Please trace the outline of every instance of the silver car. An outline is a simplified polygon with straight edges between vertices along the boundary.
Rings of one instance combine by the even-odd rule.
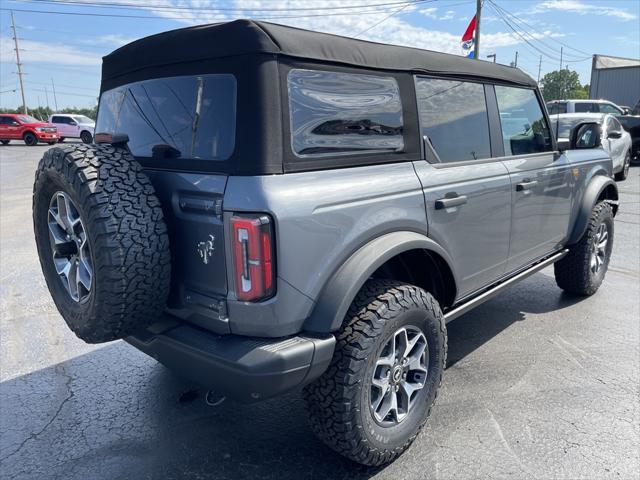
[[[597,122],[602,126],[601,147],[608,153],[612,160],[613,166],[613,172],[617,181],[621,181],[626,179],[628,175],[631,159],[632,140],[630,134],[624,130],[621,124],[615,116],[610,114],[594,113],[572,113],[568,114],[551,115],[552,130],[556,133],[559,142],[569,142],[570,130],[580,123],[587,122]]]

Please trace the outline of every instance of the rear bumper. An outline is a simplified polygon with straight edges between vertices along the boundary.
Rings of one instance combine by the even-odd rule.
[[[277,339],[256,338],[233,335],[218,335],[180,322],[166,329],[166,324],[158,328],[154,325],[147,330],[125,339],[129,343],[183,376],[203,386],[240,401],[248,403],[279,395],[314,380],[326,370],[332,358],[336,340],[332,335],[314,336],[302,335]]]

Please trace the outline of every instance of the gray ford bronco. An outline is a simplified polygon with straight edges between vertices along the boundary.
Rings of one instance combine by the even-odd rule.
[[[603,281],[611,255],[618,193],[611,176],[612,162],[599,146],[599,125],[586,123],[574,127],[569,145],[557,145],[537,83],[518,69],[434,52],[372,43],[255,21],[242,20],[169,31],[127,44],[104,58],[95,144],[57,146],[46,152],[36,171],[32,213],[40,261],[53,301],[73,332],[88,343],[124,340],[200,385],[241,401],[259,401],[302,386],[312,429],[329,447],[358,462],[374,466],[392,461],[410,445],[429,416],[440,386],[447,355],[446,324],[521,279],[553,264],[558,287],[577,295],[593,295]]]

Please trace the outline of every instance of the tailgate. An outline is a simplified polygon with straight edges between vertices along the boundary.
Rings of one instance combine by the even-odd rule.
[[[169,233],[172,262],[172,273],[171,292],[168,311],[185,320],[212,331],[223,334],[229,333],[226,305],[227,284],[224,243],[224,232],[222,212],[222,202],[227,180],[227,175],[154,170],[149,169],[144,171],[151,180],[161,202]]]

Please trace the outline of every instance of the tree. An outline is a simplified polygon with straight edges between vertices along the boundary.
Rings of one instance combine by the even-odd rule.
[[[582,86],[577,72],[567,69],[553,71],[548,73],[541,79],[540,84],[543,96],[546,101],[565,99],[583,99],[588,98],[589,85]]]

